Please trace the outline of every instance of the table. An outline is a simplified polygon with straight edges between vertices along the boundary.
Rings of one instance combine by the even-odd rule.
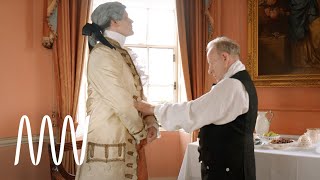
[[[320,144],[317,144],[317,146],[313,148],[306,150],[307,149],[294,148],[283,150],[279,150],[260,148],[255,149],[256,168],[256,172],[257,180],[320,180]],[[198,154],[198,142],[195,142],[188,144],[178,178],[178,180],[201,180],[200,165],[198,161],[199,152]]]

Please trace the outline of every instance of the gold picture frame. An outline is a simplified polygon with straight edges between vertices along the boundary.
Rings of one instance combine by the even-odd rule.
[[[248,57],[246,66],[256,86],[261,87],[320,87],[320,60],[312,61],[305,58],[310,55],[308,54],[301,53],[301,42],[305,43],[305,40],[294,41],[289,37],[295,37],[291,34],[285,32],[291,32],[292,23],[289,23],[288,19],[289,17],[291,21],[294,14],[286,7],[291,7],[284,4],[266,4],[269,3],[284,3],[290,1],[284,0],[248,0]],[[310,32],[314,30],[320,38],[320,16],[312,22],[316,21],[316,25],[312,27],[309,24]],[[320,39],[317,39],[318,44],[314,44],[319,48],[312,53],[317,53],[316,56],[320,57]],[[274,14],[277,14],[278,18],[282,14],[283,16],[281,20],[277,19],[275,21],[271,18],[275,18]],[[300,64],[295,62],[300,62],[303,58],[304,62]],[[277,9],[278,13],[272,13]],[[272,21],[267,21],[269,17]],[[288,25],[287,25],[283,22],[288,22]],[[311,61],[311,65],[307,63]],[[279,24],[273,24],[277,22]]]

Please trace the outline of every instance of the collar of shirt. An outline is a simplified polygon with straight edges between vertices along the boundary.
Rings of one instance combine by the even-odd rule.
[[[231,66],[230,66],[228,70],[224,76],[222,80],[229,78],[233,75],[240,71],[246,70],[245,69],[245,67],[240,60],[235,61]]]
[[[119,33],[114,31],[105,30],[104,32],[104,36],[106,36],[118,42],[122,48],[124,48],[124,44],[126,40],[126,37]]]

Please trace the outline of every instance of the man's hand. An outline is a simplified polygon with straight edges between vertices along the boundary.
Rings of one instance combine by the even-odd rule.
[[[147,131],[148,132],[147,135],[147,143],[150,143],[157,138],[157,129],[154,127],[152,126],[148,128]]]
[[[150,104],[145,101],[135,101],[134,104],[135,108],[139,111],[145,116],[148,115],[152,115],[154,114],[154,110],[155,106]]]

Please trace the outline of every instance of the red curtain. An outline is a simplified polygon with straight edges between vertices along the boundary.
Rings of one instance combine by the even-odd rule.
[[[205,91],[207,69],[206,52],[206,47],[208,39],[208,24],[206,14],[206,0],[176,0],[177,18],[178,23],[179,41],[181,52],[182,64],[185,81],[186,85],[187,95],[188,100],[192,100],[197,98],[204,94],[206,90]],[[198,130],[192,134],[192,140],[195,141],[198,135]]]
[[[73,119],[76,123],[76,117],[81,78],[84,65],[84,56],[86,44],[85,42],[85,38],[82,34],[82,28],[88,20],[91,4],[91,0],[59,0],[57,3],[57,36],[53,46],[54,58],[55,80],[57,99],[57,115],[58,113],[57,121],[59,129],[61,130],[64,118],[70,114]],[[69,173],[76,173],[72,152],[64,155],[63,164]],[[70,132],[67,131],[66,142],[70,142],[71,140]]]

